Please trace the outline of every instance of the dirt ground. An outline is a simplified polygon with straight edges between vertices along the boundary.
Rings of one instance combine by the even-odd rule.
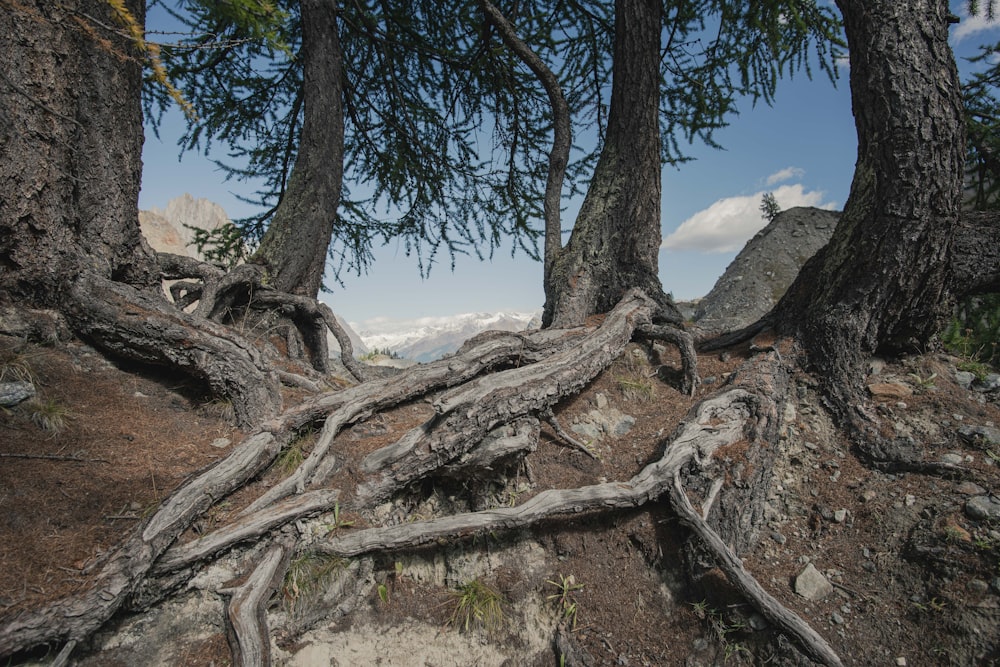
[[[557,665],[551,637],[561,621],[574,642],[600,665],[704,665],[799,664],[780,649],[784,641],[733,592],[719,571],[697,565],[698,553],[664,501],[628,512],[572,516],[527,530],[345,564],[319,563],[331,572],[289,581],[272,608],[277,664],[402,665]],[[876,363],[870,381],[904,388],[903,395],[878,395],[875,402],[887,427],[924,445],[928,461],[955,461],[953,475],[877,471],[862,464],[828,416],[811,377],[796,375],[765,513],[753,550],[741,555],[747,568],[769,592],[811,624],[850,665],[1000,665],[1000,526],[966,511],[970,498],[1000,493],[1000,443],[959,437],[961,427],[1000,425],[997,395],[963,389],[955,382],[956,358],[932,354],[888,364]],[[225,403],[214,402],[180,379],[113,365],[79,342],[34,347],[0,337],[0,358],[9,372],[30,373],[40,392],[35,401],[0,412],[0,621],[83,587],[106,550],[143,520],[172,489],[237,446],[242,434],[230,425]],[[635,345],[629,351],[585,390],[555,411],[566,430],[597,408],[634,417],[628,432],[589,443],[596,459],[557,440],[545,424],[537,449],[502,478],[431,481],[368,515],[343,514],[338,530],[412,520],[458,509],[478,509],[519,504],[541,490],[628,479],[658,455],[693,403],[720,388],[748,353],[745,349],[700,357],[702,384],[693,398],[676,391],[680,362],[668,352],[656,378]],[[221,559],[215,582],[190,586],[141,617],[124,612],[75,657],[83,665],[230,665],[218,588],[227,576],[240,576],[244,549]],[[431,407],[421,400],[347,428],[335,442],[346,461],[330,486],[345,485],[359,459],[427,418]],[[204,516],[182,540],[224,522],[283,475],[279,461],[261,478]],[[497,592],[496,615],[476,612],[466,621],[457,590],[474,582]],[[796,595],[793,581],[811,563],[833,584],[832,592],[815,601]],[[341,586],[354,601],[348,609],[329,591]],[[47,657],[41,652],[11,662],[25,665]],[[296,446],[307,453],[312,437],[306,433]],[[195,579],[210,580],[209,567]]]

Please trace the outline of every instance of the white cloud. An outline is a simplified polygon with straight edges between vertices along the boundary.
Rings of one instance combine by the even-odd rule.
[[[663,241],[662,248],[672,250],[695,250],[718,253],[740,250],[752,236],[766,225],[760,210],[761,200],[766,191],[760,191],[750,195],[723,198],[687,219]],[[825,193],[821,191],[805,191],[803,184],[782,185],[773,191],[776,200],[782,210],[798,206],[809,206],[828,209],[836,208],[836,202],[823,202]]]
[[[796,178],[802,178],[806,172],[802,169],[797,167],[788,167],[768,176],[765,181],[766,185],[769,186]]]
[[[966,7],[962,7],[959,11],[961,21],[951,30],[951,36],[953,43],[958,43],[969,37],[977,35],[981,33],[995,30],[1000,26],[1000,22],[995,20],[991,21],[987,17],[985,8],[981,8],[978,14],[974,16],[969,15]]]

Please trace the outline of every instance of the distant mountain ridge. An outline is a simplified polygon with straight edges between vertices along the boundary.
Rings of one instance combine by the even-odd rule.
[[[541,322],[541,311],[531,312],[467,313],[450,316],[421,318],[409,320],[394,320],[382,317],[362,322],[351,322],[349,326],[357,332],[367,351],[388,350],[406,359],[421,362],[431,361],[456,351],[464,341],[485,330],[517,331],[538,328]]]

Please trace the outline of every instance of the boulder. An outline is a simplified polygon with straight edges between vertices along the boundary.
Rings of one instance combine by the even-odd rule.
[[[803,264],[828,242],[839,219],[839,212],[809,207],[795,207],[780,213],[750,240],[729,266],[710,292],[698,303],[693,317],[701,329],[708,331],[726,331],[740,328],[756,321],[775,305],[794,280]]]

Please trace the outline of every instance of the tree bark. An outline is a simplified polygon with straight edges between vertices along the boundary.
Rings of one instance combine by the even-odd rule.
[[[304,118],[297,158],[287,187],[268,230],[252,260],[265,266],[270,274],[270,285],[279,291],[314,298],[318,295],[326,265],[327,254],[341,196],[343,170],[344,125],[342,100],[343,78],[343,63],[337,23],[338,3],[334,0],[300,0],[304,67],[303,97]]]
[[[659,71],[661,4],[655,0],[615,0],[614,72],[607,135],[595,172],[568,243],[555,262],[550,278],[545,284],[546,300],[542,325],[562,328],[579,324],[590,315],[609,311],[630,288],[639,288],[655,299],[660,307],[659,318],[680,322],[680,315],[662,289],[658,274],[658,258],[661,239],[660,216],[660,182]]]
[[[771,318],[784,330],[799,334],[813,363],[842,412],[851,410],[860,402],[863,365],[872,353],[923,350],[949,312],[950,301],[948,264],[953,234],[959,216],[964,152],[964,121],[957,70],[948,41],[948,3],[943,0],[880,1],[837,0],[843,14],[851,61],[850,82],[859,143],[857,165],[849,197],[831,242],[807,263]]]
[[[73,331],[113,355],[147,363],[170,365],[208,385],[215,394],[231,398],[240,423],[247,426],[275,412],[280,404],[276,383],[255,350],[226,329],[174,310],[160,294],[160,271],[156,256],[142,237],[138,221],[138,196],[141,174],[142,122],[140,100],[143,54],[138,53],[111,4],[102,0],[81,0],[59,4],[0,0],[0,56],[5,64],[0,74],[0,187],[0,299],[22,307],[43,306],[62,311]],[[144,21],[145,3],[133,0],[125,5],[139,26]]]
[[[141,59],[120,32],[108,4],[100,0],[78,0],[67,3],[0,0],[0,57],[3,63],[0,75],[0,192],[0,297],[58,307],[64,286],[83,269],[150,289],[160,282],[151,252],[141,237],[137,216],[143,138],[140,107]],[[137,0],[125,3],[139,24],[144,20],[145,4]]]

